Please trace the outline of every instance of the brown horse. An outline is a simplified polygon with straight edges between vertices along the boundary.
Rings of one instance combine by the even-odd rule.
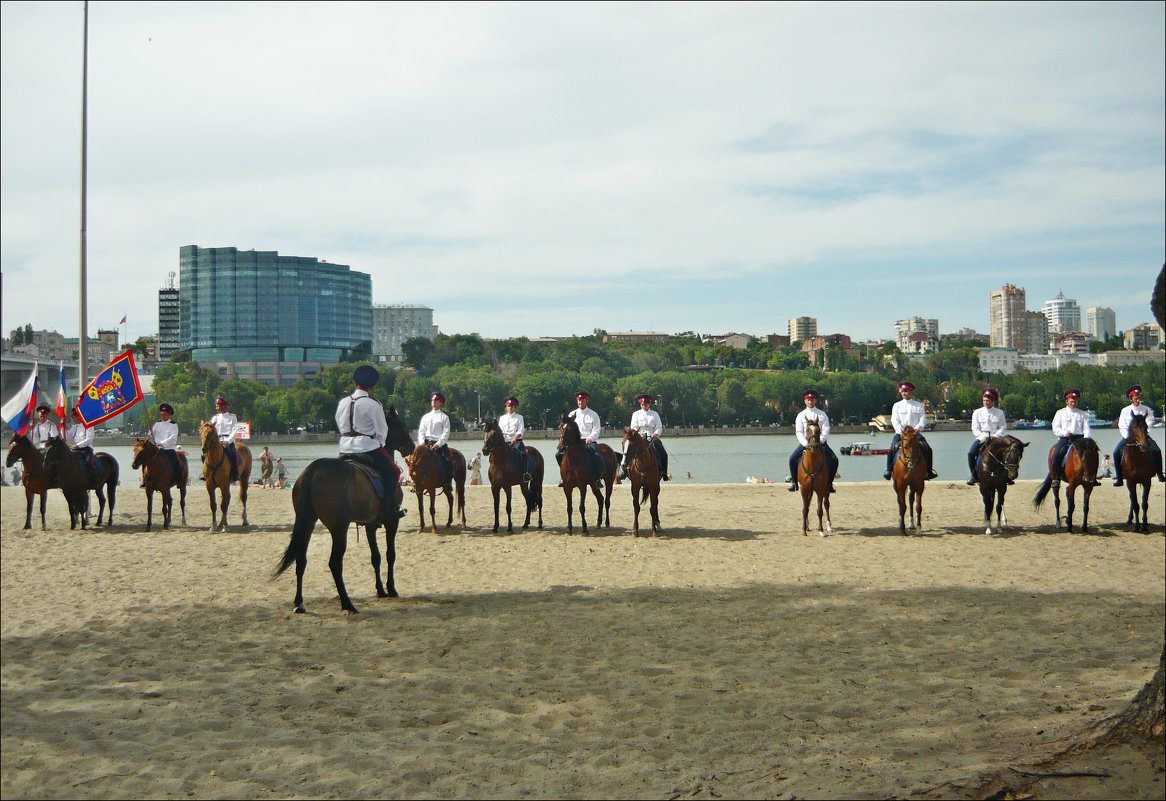
[[[1148,497],[1155,474],[1153,457],[1148,448],[1148,430],[1145,417],[1135,414],[1131,421],[1127,443],[1124,449],[1121,466],[1123,479],[1128,490],[1130,507],[1126,525],[1132,525],[1134,531],[1149,532],[1148,515]],[[1137,498],[1137,488],[1142,487],[1142,495],[1139,521],[1139,508]]]
[[[150,532],[152,525],[153,492],[161,493],[162,503],[163,529],[169,529],[172,517],[172,502],[171,487],[179,487],[182,525],[186,525],[185,509],[188,478],[187,456],[185,452],[177,452],[179,467],[179,475],[174,475],[169,460],[155,443],[147,438],[137,438],[134,447],[134,455],[132,469],[143,469],[143,481],[147,498],[147,521],[146,530]]]
[[[807,424],[806,432],[807,442],[798,466],[797,476],[803,505],[803,536],[808,536],[808,517],[811,497],[816,495],[820,537],[825,537],[827,532],[833,532],[830,516],[830,471],[820,441],[820,424],[811,419]],[[825,532],[823,528],[823,510],[825,514]]]
[[[69,508],[70,528],[74,530],[79,522],[82,529],[86,528],[89,516],[88,490],[94,490],[99,502],[99,513],[94,526],[101,527],[106,505],[106,491],[109,498],[109,512],[108,525],[112,526],[117,487],[119,480],[119,464],[110,454],[102,452],[95,453],[96,472],[92,476],[82,461],[82,457],[68,447],[61,438],[52,438],[46,446],[44,462],[45,469],[56,473],[58,482]]]
[[[487,420],[484,425],[484,438],[482,453],[487,455],[489,460],[488,475],[494,502],[494,534],[499,530],[500,493],[504,489],[506,494],[507,532],[512,534],[512,486],[519,485],[526,505],[526,515],[523,528],[529,528],[533,510],[538,509],[538,528],[542,530],[542,488],[544,473],[544,465],[541,453],[535,448],[524,446],[528,459],[534,466],[529,474],[524,473],[524,468],[518,465],[514,457],[514,448],[506,444],[495,420]]]
[[[1073,440],[1067,452],[1064,468],[1064,472],[1068,486],[1066,490],[1066,496],[1068,507],[1065,519],[1068,532],[1073,533],[1073,515],[1075,507],[1075,493],[1078,486],[1083,487],[1083,510],[1081,530],[1084,534],[1088,532],[1089,499],[1094,486],[1098,485],[1097,474],[1099,459],[1099,451],[1095,441],[1090,438],[1080,437]],[[1048,458],[1049,472],[1034,498],[1034,507],[1038,509],[1052,487],[1058,528],[1061,522],[1060,509],[1060,482],[1052,478],[1060,472],[1054,462],[1056,444],[1050,448]]]
[[[432,532],[437,533],[435,506],[438,490],[446,495],[449,508],[446,529],[452,526],[454,515],[454,497],[444,490],[444,484],[442,480],[438,454],[428,446],[422,445],[415,448],[410,456],[405,459],[417,499],[420,519],[419,532],[425,531],[424,499],[428,493]],[[465,505],[466,461],[462,452],[449,447],[449,452],[454,474],[451,482],[457,496],[457,510],[460,517],[462,529],[466,528]]]
[[[983,501],[983,522],[986,534],[990,536],[1000,533],[1007,522],[1003,507],[1009,481],[1015,481],[1019,473],[1019,466],[1024,450],[1028,443],[1022,442],[1012,435],[997,438],[991,438],[982,446],[976,472],[976,478]],[[996,531],[994,532],[991,525],[993,504],[995,505]]]
[[[292,497],[295,520],[290,542],[273,576],[278,577],[294,562],[296,566],[297,586],[293,609],[298,613],[305,612],[302,583],[307,561],[307,550],[316,522],[321,520],[332,536],[332,547],[329,562],[342,609],[350,614],[359,612],[348,597],[343,578],[343,558],[346,551],[350,523],[364,524],[374,572],[377,597],[399,597],[394,581],[395,543],[403,492],[400,486],[383,488],[383,496],[378,496],[375,485],[382,482],[375,468],[365,466],[358,455],[351,459],[323,458],[315,460],[301,473],[293,488]],[[414,442],[391,405],[385,419],[388,424],[387,448],[396,450],[406,457],[414,451]],[[385,525],[386,536],[387,588],[380,575],[381,556],[376,541],[376,529]]]
[[[648,441],[638,430],[625,428],[622,445],[627,463],[627,472],[630,480],[634,514],[633,535],[639,537],[638,522],[641,506],[645,499],[649,502],[652,536],[656,537],[661,533],[658,507],[661,479],[661,473],[659,463],[655,453]]]
[[[565,412],[560,419],[558,450],[563,456],[559,464],[563,490],[566,497],[568,516],[568,531],[573,533],[573,500],[572,491],[577,488],[580,493],[580,513],[583,533],[589,533],[585,516],[586,491],[590,488],[595,497],[598,508],[596,527],[603,526],[606,514],[606,525],[610,528],[610,500],[619,461],[611,447],[601,444],[597,446],[602,463],[604,489],[597,487],[593,478],[590,462],[577,423]]]
[[[900,534],[907,535],[905,519],[909,511],[910,529],[918,532],[921,537],[922,529],[922,498],[926,485],[927,467],[922,448],[918,441],[918,430],[907,425],[902,432],[898,452],[892,468],[892,479],[897,498],[900,523]]]
[[[11,467],[18,461],[22,462],[23,472],[21,482],[24,488],[27,505],[24,529],[31,529],[31,523],[34,497],[40,496],[40,516],[43,530],[47,529],[45,517],[48,490],[58,486],[50,472],[43,468],[43,455],[32,443],[26,435],[14,434],[9,444],[6,462],[7,467]]]
[[[204,463],[205,480],[212,516],[211,532],[218,530],[227,531],[228,527],[227,519],[230,502],[230,462],[225,448],[218,438],[218,434],[213,424],[205,420],[200,422],[200,437]],[[251,455],[249,450],[243,443],[236,443],[236,452],[238,457],[239,495],[242,506],[242,526],[249,525],[247,515],[247,497],[251,465]],[[220,493],[221,525],[218,520],[218,509],[216,509],[216,490]]]

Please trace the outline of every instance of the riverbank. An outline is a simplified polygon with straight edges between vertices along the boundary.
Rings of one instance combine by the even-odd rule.
[[[70,531],[59,492],[49,497],[49,531],[24,531],[21,490],[0,489],[2,717],[0,795],[6,798],[532,797],[955,798],[985,775],[1121,709],[1154,671],[1162,644],[1165,585],[1162,484],[1154,483],[1152,535],[1125,532],[1125,492],[1094,493],[1088,536],[1055,530],[1051,505],[1032,510],[1036,482],[1018,482],[1005,507],[1011,526],[1001,538],[983,535],[979,493],[957,481],[927,487],[923,537],[899,536],[893,494],[885,482],[842,483],[832,502],[834,535],[802,537],[798,497],[772,485],[665,485],[661,496],[662,538],[632,538],[630,495],[622,485],[613,497],[613,525],[590,534],[567,534],[563,492],[547,487],[543,530],[494,535],[489,487],[467,487],[468,528],[419,533],[414,499],[398,540],[398,599],[375,599],[364,538],[350,531],[345,579],[361,615],[342,615],[327,564],[331,537],[317,526],[305,576],[306,616],[291,612],[295,575],[268,580],[290,537],[290,491],[250,491],[248,528],[210,535],[206,493],[196,486],[188,497],[188,526],[146,534],[144,493],[122,484],[113,530]],[[1161,798],[1161,766],[1134,754],[1103,777],[1082,775],[1055,797]]]

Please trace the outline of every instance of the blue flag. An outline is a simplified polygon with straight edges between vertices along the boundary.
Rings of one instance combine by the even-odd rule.
[[[142,393],[131,349],[127,350],[111,362],[81,393],[77,407],[80,412],[83,424],[88,428],[120,414],[143,399]]]

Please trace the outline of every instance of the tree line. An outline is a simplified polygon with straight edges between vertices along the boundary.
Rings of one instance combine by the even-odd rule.
[[[415,338],[404,343],[405,367],[396,371],[380,366],[380,381],[373,394],[387,406],[392,403],[411,428],[429,408],[429,392],[439,390],[447,397],[445,408],[458,428],[502,414],[502,398],[515,394],[529,428],[555,427],[562,412],[575,408],[574,393],[585,390],[606,427],[626,426],[640,393],[651,394],[666,426],[789,425],[803,407],[802,392],[812,386],[822,394],[822,404],[836,424],[864,424],[874,415],[887,413],[898,398],[897,383],[905,378],[916,385],[916,395],[936,418],[966,420],[981,405],[980,394],[986,386],[996,387],[1008,419],[1052,419],[1068,387],[1083,391],[1082,407],[1093,409],[1101,419],[1114,419],[1126,403],[1125,391],[1131,384],[1142,384],[1147,404],[1161,412],[1163,384],[1160,365],[1114,368],[1069,365],[1047,373],[981,374],[975,343],[948,337],[937,351],[921,357],[907,357],[892,343],[848,353],[837,346],[806,354],[796,346],[774,347],[759,339],[743,350],[709,344],[688,331],[659,343],[603,342],[602,330],[589,335],[547,343],[521,338],[488,341],[474,334],[438,335],[435,339]],[[271,387],[255,381],[225,378],[188,360],[173,362],[158,369],[153,386],[156,402],[170,402],[183,432],[193,433],[200,421],[214,415],[214,397],[224,395],[240,420],[249,420],[255,433],[333,432],[337,400],[353,390],[352,372],[361,362],[330,365],[314,378],[288,387]],[[156,406],[143,411],[143,424],[149,426],[157,417]]]

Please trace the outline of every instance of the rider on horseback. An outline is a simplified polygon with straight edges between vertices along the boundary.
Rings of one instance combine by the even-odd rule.
[[[655,410],[651,409],[652,397],[646,394],[641,394],[636,398],[641,407],[633,413],[630,422],[630,427],[640,432],[645,438],[655,453],[660,469],[660,476],[662,481],[671,480],[668,471],[668,455],[660,439],[662,431],[662,423],[659,415]],[[627,454],[625,450],[621,464],[620,479],[627,479]]]
[[[839,462],[837,456],[826,442],[831,428],[829,418],[825,412],[817,408],[818,392],[811,388],[802,393],[805,407],[795,418],[795,433],[799,443],[789,458],[790,478],[789,492],[798,492],[798,466],[808,442],[806,431],[807,423],[811,420],[817,421],[820,427],[820,442],[830,474],[830,492],[836,492],[834,481],[838,471]]]
[[[383,406],[369,394],[380,378],[378,371],[370,365],[362,365],[354,371],[353,379],[357,388],[351,395],[343,397],[338,403],[335,419],[341,434],[339,449],[341,456],[359,454],[372,463],[381,477],[384,493],[384,524],[389,524],[390,511],[401,476],[392,454],[384,448],[389,430]],[[406,510],[400,509],[397,514],[403,517]]]
[[[500,416],[497,421],[497,427],[504,440],[513,450],[513,457],[524,477],[524,481],[530,481],[531,467],[523,437],[525,430],[524,417],[517,412],[518,401],[516,397],[511,396],[504,399],[505,413]]]
[[[1142,403],[1142,388],[1136,384],[1126,392],[1131,404],[1123,408],[1118,419],[1118,426],[1121,437],[1113,453],[1115,472],[1114,487],[1123,487],[1122,464],[1125,449],[1130,437],[1130,428],[1134,416],[1144,416],[1148,432],[1155,422],[1152,408]],[[1153,459],[1153,468],[1159,480],[1166,482],[1166,476],[1163,472],[1163,457],[1159,446],[1147,434],[1146,445]]]
[[[971,431],[975,438],[968,452],[968,462],[970,474],[967,485],[976,485],[976,462],[982,448],[991,438],[1004,436],[1007,429],[1005,414],[1002,409],[997,408],[998,394],[994,388],[986,388],[982,394],[982,407],[973,412],[971,420]],[[1007,482],[1010,485],[1015,483],[1010,477]]]
[[[84,424],[80,409],[75,407],[72,412],[72,416],[75,423],[68,430],[66,434],[66,442],[78,457],[87,474],[91,480],[96,479],[97,469],[94,451],[92,446],[96,432],[91,428],[87,428]]]
[[[1066,453],[1071,444],[1080,439],[1091,438],[1091,429],[1087,414],[1078,407],[1081,392],[1076,389],[1069,389],[1064,394],[1066,406],[1055,413],[1052,423],[1052,433],[1059,437],[1055,447],[1053,463],[1049,468],[1053,487],[1059,486],[1059,482],[1065,478],[1063,472]]]
[[[230,475],[229,480],[233,482],[239,480],[238,463],[238,456],[235,445],[235,434],[238,427],[238,417],[228,410],[229,404],[225,397],[219,396],[215,400],[216,413],[210,420],[226,453],[230,466]]]
[[[452,484],[453,472],[453,465],[448,446],[448,442],[451,430],[450,418],[442,409],[445,399],[441,392],[435,391],[431,393],[431,410],[421,418],[418,431],[418,440],[431,448],[440,458],[442,466],[445,492],[452,498],[453,494]]]
[[[920,432],[917,441],[921,449],[928,468],[927,480],[938,476],[933,467],[933,451],[921,433],[926,427],[926,411],[923,403],[913,400],[915,387],[910,381],[904,381],[898,386],[902,399],[893,405],[891,414],[892,424],[895,432],[888,450],[884,479],[890,480],[898,446],[904,429],[909,426]]]
[[[172,419],[173,407],[167,403],[161,403],[158,407],[160,420],[154,423],[150,431],[150,438],[161,452],[168,463],[176,483],[180,483],[182,474],[177,452],[179,429],[177,423]]]
[[[598,450],[598,443],[601,433],[601,422],[597,413],[589,408],[589,393],[580,390],[576,395],[577,408],[568,414],[577,424],[580,436],[584,444],[584,451],[592,467],[592,474],[595,478],[594,484],[597,489],[602,489],[603,462]],[[561,464],[563,456],[563,450],[558,450],[555,455],[556,461]],[[559,486],[564,486],[560,481]]]

